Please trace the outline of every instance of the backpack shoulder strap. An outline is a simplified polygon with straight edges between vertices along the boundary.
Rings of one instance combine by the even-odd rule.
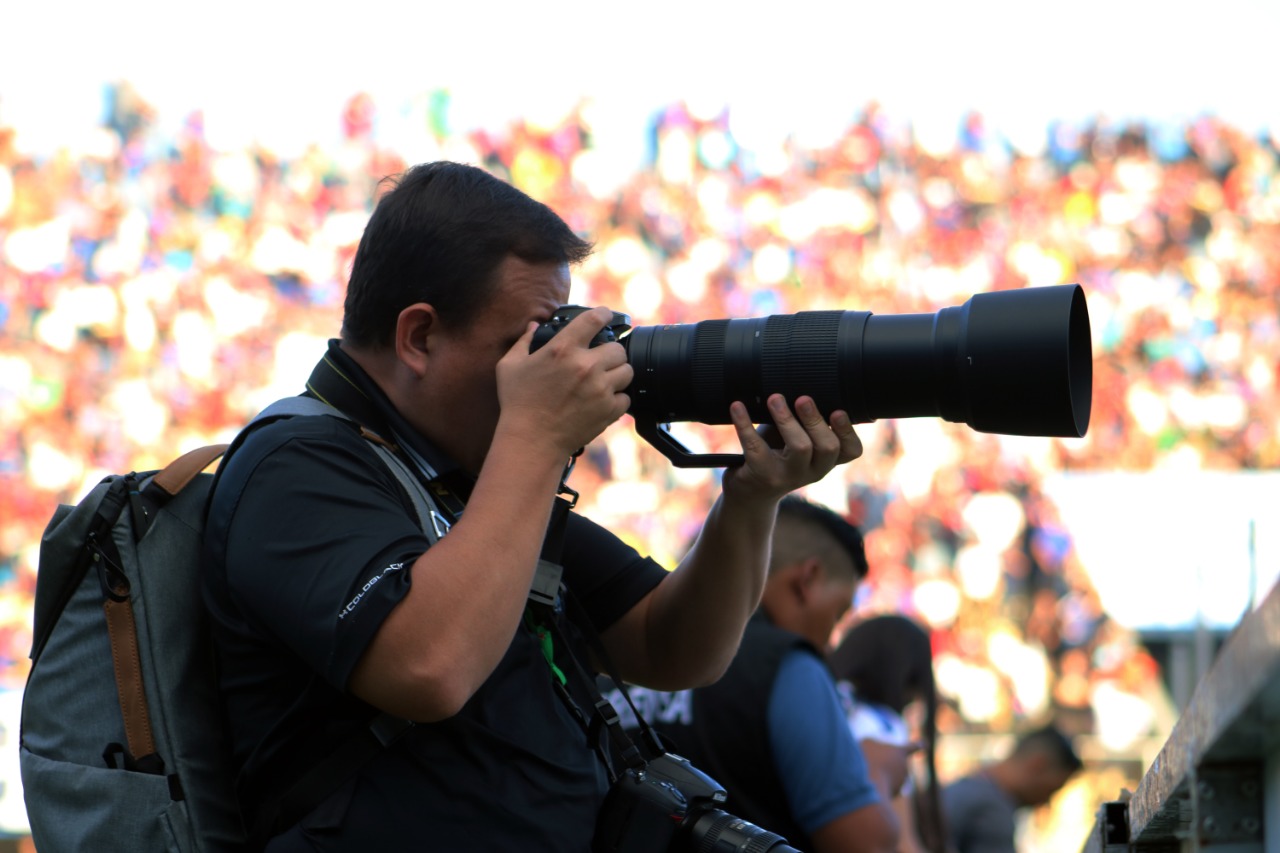
[[[164,762],[157,750],[144,686],[132,591],[128,577],[120,567],[113,564],[110,550],[98,536],[91,536],[88,545],[94,563],[106,563],[98,566],[103,592],[103,607],[127,747],[123,757],[125,766],[143,772],[164,775]],[[153,485],[164,493],[166,499],[175,497],[226,450],[226,445],[210,445],[192,450],[175,459],[151,478],[147,488]],[[139,526],[135,533],[140,538],[146,526]],[[112,758],[109,752],[103,756],[110,762]]]
[[[395,445],[350,417],[340,410],[318,399],[305,396],[294,396],[279,400],[264,408],[249,424],[295,416],[328,415],[348,421],[358,427],[362,436],[368,441],[400,484],[415,511],[422,529],[431,543],[435,544],[448,528],[448,522],[435,510],[419,480],[398,452]]]
[[[343,412],[316,398],[301,395],[297,395],[276,400],[261,411],[250,421],[250,425],[266,420],[295,416],[316,415],[331,415],[349,421],[353,420]]]
[[[449,522],[443,519],[430,502],[424,488],[405,462],[393,449],[383,442],[374,439],[371,443],[386,465],[399,482],[414,508],[423,531],[433,545],[447,532]]]
[[[151,482],[170,497],[176,496],[200,473],[225,453],[228,444],[214,444],[195,449],[186,453],[172,461],[152,478]]]
[[[272,837],[300,820],[332,793],[355,772],[414,726],[414,722],[383,712],[377,712],[367,725],[345,740],[300,779],[261,809],[257,823],[251,830],[251,840],[260,847]],[[277,400],[252,419],[249,426],[288,417],[326,415],[339,418],[357,426],[398,481],[412,504],[424,532],[433,545],[438,540],[440,532],[434,521],[439,515],[433,511],[419,482],[391,444],[341,411],[313,397],[295,396]]]

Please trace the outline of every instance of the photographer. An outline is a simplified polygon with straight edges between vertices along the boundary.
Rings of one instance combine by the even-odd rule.
[[[605,308],[586,312],[531,354],[532,332],[569,298],[569,269],[591,251],[550,209],[478,168],[443,161],[410,168],[377,203],[353,261],[340,340],[332,341],[307,382],[307,391],[346,417],[292,417],[255,427],[223,464],[209,510],[206,586],[244,817],[272,853],[295,850],[588,850],[608,779],[587,722],[592,704],[575,676],[575,660],[594,667],[572,612],[583,611],[626,680],[667,690],[711,683],[723,673],[761,593],[778,499],[862,453],[848,416],[835,412],[827,423],[809,398],[769,400],[776,427],[756,430],[739,402],[730,411],[746,461],[724,473],[722,490],[693,549],[670,574],[580,515],[568,514],[560,558],[570,605],[546,614],[528,605],[552,511],[569,459],[626,411],[632,371],[621,344],[589,345],[611,317]],[[379,711],[416,723],[355,770],[306,814],[273,819],[268,804],[368,726]],[[393,448],[431,490],[433,543],[396,478],[371,445],[370,434]]]
[[[670,751],[685,757],[723,785],[728,794],[726,810],[786,838],[791,845],[811,853],[896,850],[900,829],[892,804],[907,776],[907,757],[917,746],[854,740],[836,683],[823,658],[834,626],[850,606],[856,586],[869,570],[860,531],[833,511],[792,494],[779,503],[768,575],[760,608],[748,624],[739,651],[724,677],[711,685],[670,695],[627,687],[638,710],[669,742]],[[616,694],[610,700],[621,709],[626,701]]]

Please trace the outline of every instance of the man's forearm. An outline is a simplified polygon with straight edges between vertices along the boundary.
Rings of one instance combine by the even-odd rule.
[[[681,689],[711,682],[723,674],[737,650],[745,624],[759,604],[769,557],[769,547],[776,515],[776,501],[749,502],[721,497],[713,506],[698,539],[674,572],[655,590],[647,614],[645,634],[653,667],[652,677],[660,678],[665,689]]]
[[[842,816],[822,826],[811,834],[812,853],[897,853],[900,834],[899,822],[895,811],[887,801],[877,801]]]

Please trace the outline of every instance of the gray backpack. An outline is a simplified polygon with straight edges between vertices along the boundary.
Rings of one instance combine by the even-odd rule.
[[[212,853],[243,850],[253,827],[243,827],[234,796],[230,751],[220,708],[212,650],[199,580],[205,513],[214,474],[204,471],[228,449],[218,444],[191,451],[159,471],[109,475],[75,506],[59,505],[44,532],[39,555],[31,668],[22,703],[20,761],[25,800],[34,842],[41,853],[80,851]],[[292,792],[291,810],[304,812],[410,725],[381,714],[357,740],[342,745]],[[425,493],[399,458],[369,435],[424,520],[428,517]],[[295,396],[272,405],[254,423],[291,415],[339,414],[319,401]]]

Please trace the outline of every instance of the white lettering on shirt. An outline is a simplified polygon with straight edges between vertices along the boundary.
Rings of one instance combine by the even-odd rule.
[[[652,724],[673,723],[678,722],[688,726],[693,723],[692,691],[687,689],[674,692],[657,691],[647,688],[633,686],[628,688],[628,693],[637,710],[644,719]],[[627,729],[638,728],[639,724],[621,692],[615,688],[606,695],[617,712],[622,726]]]
[[[404,562],[391,563],[379,573],[368,580],[354,597],[337,615],[340,620],[345,619],[354,609],[368,591],[389,574],[403,570]]]

